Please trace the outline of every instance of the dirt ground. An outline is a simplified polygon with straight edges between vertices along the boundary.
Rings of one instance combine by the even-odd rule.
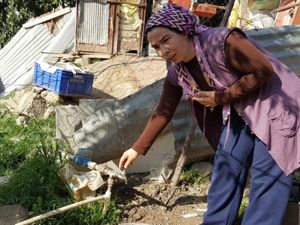
[[[114,187],[113,192],[118,202],[123,209],[121,223],[143,223],[151,225],[195,225],[201,223],[203,214],[206,210],[207,205],[206,204],[208,185],[193,187],[182,182],[177,185],[175,189],[168,183],[159,183],[155,181],[145,181],[141,175],[131,175],[128,179],[128,184],[119,183]]]

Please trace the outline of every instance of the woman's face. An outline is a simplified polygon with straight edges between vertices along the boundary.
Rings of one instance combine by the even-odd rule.
[[[156,27],[149,31],[147,35],[149,41],[151,45],[156,51],[159,56],[165,59],[174,63],[187,62],[191,60],[195,55],[194,45],[192,40],[186,36],[182,34],[177,33],[167,28],[163,27]]]

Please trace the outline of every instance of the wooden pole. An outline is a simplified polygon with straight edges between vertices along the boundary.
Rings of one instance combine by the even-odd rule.
[[[180,176],[180,174],[185,163],[187,158],[187,152],[189,151],[193,138],[197,124],[194,120],[193,120],[189,127],[186,139],[181,151],[181,154],[177,162],[175,170],[171,181],[171,184],[174,188],[177,184]]]
[[[227,4],[226,9],[221,22],[220,25],[221,27],[225,27],[226,26],[231,13],[232,9],[234,5],[235,0],[229,0],[229,2]]]

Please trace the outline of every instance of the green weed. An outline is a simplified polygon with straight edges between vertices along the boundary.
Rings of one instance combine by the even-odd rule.
[[[15,116],[8,112],[0,114],[0,176],[11,175],[8,182],[0,185],[0,205],[20,204],[27,208],[30,217],[36,216],[58,208],[75,202],[74,198],[68,187],[58,174],[59,170],[65,163],[60,154],[60,150],[64,149],[66,145],[55,139],[55,118],[52,117],[46,120],[32,119],[26,127],[16,125]],[[82,225],[102,225],[117,224],[120,218],[120,210],[114,202],[105,207],[104,203],[100,202],[83,206],[40,222],[34,224],[57,225],[63,224]]]
[[[236,221],[236,224],[234,225],[240,225],[242,221],[243,216],[247,207],[249,203],[248,198],[243,198],[241,204],[238,214]]]
[[[53,154],[53,152],[46,152],[54,150],[53,148],[49,148],[49,144],[53,144],[55,141],[54,136],[55,128],[55,122],[54,117],[44,120],[32,119],[29,124],[25,127],[17,125],[15,121],[16,117],[10,113],[0,116],[0,176],[6,175],[11,171],[17,168],[29,155],[34,153],[34,151],[40,151],[44,153],[44,155]]]
[[[66,202],[65,198],[68,196],[68,192],[64,184],[58,175],[58,166],[54,162],[54,160],[44,158],[37,155],[25,161],[15,170],[13,172],[9,181],[0,187],[0,205],[9,204],[21,204],[29,210],[30,214],[38,214],[53,208],[54,206],[61,205],[61,202]]]
[[[180,178],[190,185],[196,185],[196,186],[200,185],[204,185],[209,183],[210,181],[210,176],[206,176],[200,175],[197,171],[189,169],[184,169],[181,174],[181,176]]]

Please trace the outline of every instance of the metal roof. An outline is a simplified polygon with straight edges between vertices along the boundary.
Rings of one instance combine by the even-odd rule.
[[[29,29],[21,28],[18,32],[0,51],[0,77],[4,85],[5,89],[1,96],[5,95],[16,89],[20,89],[32,84],[33,77],[33,70],[34,62],[46,56],[41,54],[43,51],[56,50],[56,53],[63,53],[66,48],[70,46],[70,43],[66,43],[63,39],[70,40],[69,36],[63,28],[62,23],[67,24],[71,22],[67,22],[73,19],[75,24],[75,16],[70,16],[74,14],[75,10],[71,10],[74,11],[65,15],[55,26],[61,27],[61,29],[56,36],[49,32],[46,25],[42,24],[39,24]],[[74,36],[71,41],[74,41],[75,27],[67,32]],[[59,35],[63,31],[65,35]],[[59,45],[54,43],[65,43]],[[57,37],[61,39],[57,41]],[[50,50],[49,47],[53,47]]]
[[[300,63],[299,65],[300,57],[300,26],[288,26],[267,28],[256,30],[252,30],[246,31],[246,34],[257,41],[258,43],[270,52],[277,58],[283,62],[296,72],[299,77],[300,75]]]

